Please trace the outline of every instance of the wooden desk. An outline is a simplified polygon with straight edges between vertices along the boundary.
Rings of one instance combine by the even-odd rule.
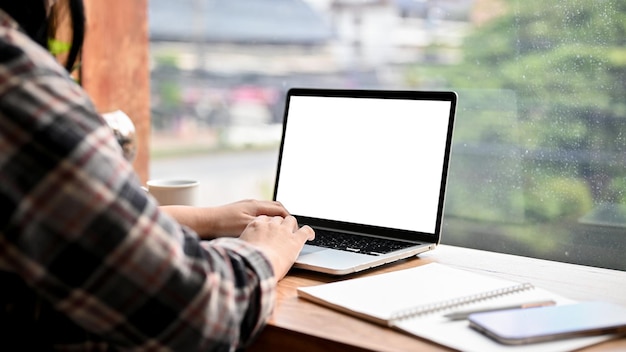
[[[276,308],[266,328],[248,351],[449,351],[445,347],[346,315],[314,304],[297,297],[295,288],[402,269],[434,262],[513,280],[530,282],[538,286],[575,300],[603,300],[626,305],[626,272],[562,263],[451,246],[441,245],[435,250],[415,258],[362,273],[343,277],[336,277],[296,270],[292,270],[279,284]],[[626,351],[626,337],[584,349],[584,351]]]

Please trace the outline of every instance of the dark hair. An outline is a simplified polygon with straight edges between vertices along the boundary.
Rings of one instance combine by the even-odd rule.
[[[72,41],[66,64],[66,70],[71,71],[79,55],[82,48],[85,34],[85,14],[84,5],[82,0],[68,0],[68,5],[71,17],[72,29]]]
[[[46,11],[43,0],[22,0],[18,1],[14,0],[0,0],[0,8],[10,15],[34,41],[47,48],[47,42],[48,20],[46,15]]]
[[[53,13],[47,17],[44,0],[0,0],[0,8],[12,17],[31,38],[45,48],[49,50],[48,41],[50,36],[56,34],[56,26],[57,20],[54,16],[58,14],[57,9],[63,3],[60,1],[54,5]],[[85,14],[84,5],[82,0],[64,0],[70,16],[72,40],[70,49],[66,60],[65,67],[68,71],[72,71],[82,48],[85,34]]]

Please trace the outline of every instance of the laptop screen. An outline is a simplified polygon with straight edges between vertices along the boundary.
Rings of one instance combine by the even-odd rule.
[[[347,223],[433,234],[438,231],[442,209],[456,95],[417,92],[351,91],[295,90],[288,93],[284,127],[274,199],[280,201],[292,214]]]

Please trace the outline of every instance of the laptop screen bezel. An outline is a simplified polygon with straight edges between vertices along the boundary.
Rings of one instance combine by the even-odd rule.
[[[283,152],[287,128],[291,98],[295,96],[336,97],[370,98],[381,99],[405,99],[420,100],[443,101],[450,102],[450,110],[448,118],[448,122],[438,204],[434,233],[423,232],[353,223],[311,217],[300,214],[291,214],[297,218],[299,225],[308,225],[314,228],[331,229],[345,232],[377,236],[418,243],[426,242],[439,244],[441,239],[441,232],[446,191],[457,101],[457,93],[452,91],[386,90],[360,89],[331,89],[309,88],[292,88],[287,91],[283,118],[282,131],[272,200],[277,200],[279,182],[280,178]]]

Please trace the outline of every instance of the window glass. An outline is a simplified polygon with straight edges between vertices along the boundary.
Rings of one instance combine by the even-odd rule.
[[[223,204],[245,198],[271,199],[286,89],[293,87],[366,88],[381,89],[455,90],[459,97],[443,229],[443,243],[587,265],[626,270],[626,93],[626,2],[619,0],[590,1],[586,0],[231,0],[150,0],[152,114],[151,177],[197,177],[202,183],[203,205]]]

